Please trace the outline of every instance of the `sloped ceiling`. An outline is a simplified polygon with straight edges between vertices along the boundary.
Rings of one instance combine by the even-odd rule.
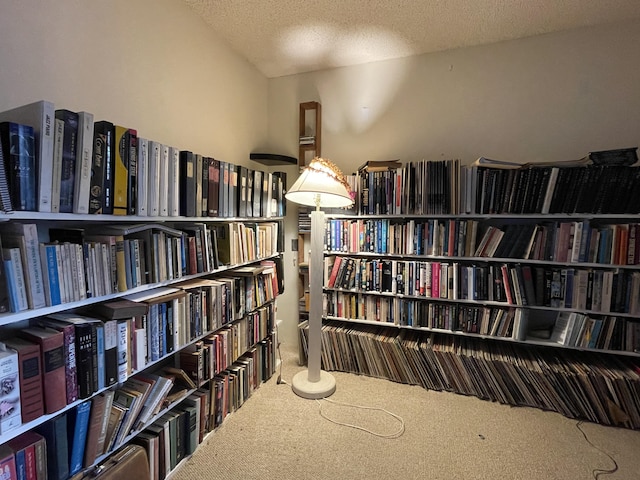
[[[223,41],[253,64],[269,78],[311,71],[491,43],[587,26],[640,19],[640,0],[342,0],[182,0],[198,13]]]

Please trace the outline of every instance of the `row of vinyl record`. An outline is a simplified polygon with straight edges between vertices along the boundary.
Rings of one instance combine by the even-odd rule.
[[[399,255],[429,255],[436,256],[512,258],[577,263],[595,263],[625,265],[640,265],[640,244],[639,223],[595,224],[588,220],[535,223],[513,223],[501,225],[494,222],[480,222],[476,220],[447,219],[411,220],[397,219],[330,219],[325,226],[326,248],[333,252],[394,254]]]
[[[233,222],[211,225],[203,223],[178,224],[178,228],[171,228],[163,224],[119,225],[99,226],[92,229],[70,228],[44,228],[33,223],[10,222],[0,228],[0,239],[4,259],[0,267],[0,312],[15,312],[72,302],[126,291],[139,286],[180,279],[188,275],[199,274],[272,256],[278,252],[278,222],[247,223]],[[39,237],[48,235],[50,241],[42,242]]]
[[[325,257],[324,284],[328,289],[340,289],[360,292],[402,295],[435,299],[503,302],[512,305],[567,308],[597,312],[613,312],[640,315],[640,271],[621,269],[612,270],[588,268],[574,268],[549,266],[494,263],[477,265],[472,263],[359,258],[340,256]]]
[[[103,392],[46,422],[35,429],[19,435],[0,446],[0,465],[8,478],[25,478],[37,480],[65,480],[69,478],[92,478],[126,442],[142,445],[146,449],[151,479],[162,480],[185,458],[192,454],[208,433],[220,425],[229,413],[240,407],[261,382],[268,380],[275,370],[275,357],[274,340],[270,334],[236,358],[209,381],[197,388],[182,369],[168,366],[160,368],[152,373],[140,373],[128,379],[116,389]]]
[[[272,217],[285,215],[286,172],[265,172],[184,150],[139,136],[136,129],[124,127],[105,120],[95,122],[93,113],[55,108],[54,103],[42,100],[0,113],[0,167],[0,201],[2,210],[129,215],[161,217],[185,216],[190,217]]]
[[[640,212],[640,170],[639,166],[605,165],[595,165],[588,159],[578,162],[559,162],[553,165],[520,164],[494,161],[481,157],[471,165],[461,166],[459,160],[420,161],[378,168],[363,168],[350,178],[355,184],[356,204],[352,211],[367,215],[400,215],[479,214],[576,213],[617,214]]]
[[[578,418],[598,423],[636,429],[640,428],[640,376],[636,359],[627,357],[564,349],[553,349],[507,342],[489,342],[483,339],[372,325],[341,324],[330,322],[322,327],[322,369],[345,371],[421,386],[427,389],[449,391],[516,406],[528,406],[558,412],[570,418]],[[300,330],[305,349],[308,331],[303,323]]]
[[[216,332],[203,341],[208,344],[208,339],[218,339],[211,347],[220,357],[214,365],[227,365],[273,330],[275,314],[273,300],[277,294],[271,274],[262,271],[256,275],[227,278],[194,280],[165,291],[147,292],[148,299],[137,301],[122,299],[89,306],[80,313],[59,313],[32,319],[30,328],[4,333],[2,356],[7,365],[14,365],[11,370],[7,369],[6,382],[11,381],[13,387],[6,399],[7,411],[0,421],[0,434],[4,434],[45,414],[53,414],[80,399],[86,399],[105,388],[124,382],[132,375],[184,348],[191,352],[195,347],[191,344],[210,332]],[[263,292],[257,293],[257,276],[264,276]],[[255,308],[247,310],[247,303]]]
[[[402,326],[442,330],[505,338],[521,341],[533,341],[587,349],[622,351],[640,353],[640,323],[624,317],[594,315],[568,311],[552,312],[548,311],[536,312],[524,309],[458,304],[447,304],[419,301],[414,299],[368,296],[360,294],[340,292],[328,292],[325,297],[325,315],[334,318],[384,323]]]

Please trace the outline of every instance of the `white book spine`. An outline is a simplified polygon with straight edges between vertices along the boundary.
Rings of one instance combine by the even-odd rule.
[[[138,137],[138,167],[137,178],[138,186],[136,211],[138,216],[147,216],[148,212],[148,193],[149,171],[148,173],[149,163],[148,140],[144,138]]]
[[[54,136],[54,144],[52,162],[51,195],[51,212],[58,213],[60,208],[60,192],[62,168],[63,147],[64,129],[64,121],[60,119],[55,119]]]
[[[88,214],[90,190],[93,150],[94,124],[94,115],[88,112],[82,111],[78,113],[78,131],[76,160],[73,213]]]
[[[148,216],[159,216],[159,197],[160,183],[159,179],[160,157],[161,144],[154,141],[148,141],[148,148],[149,159],[148,166],[148,204],[147,208],[148,212]]]
[[[169,164],[169,174],[168,179],[169,183],[168,187],[169,195],[169,216],[179,216],[180,203],[179,196],[179,183],[180,179],[179,174],[179,149],[174,147],[170,147]]]
[[[157,194],[159,197],[159,215],[167,218],[169,209],[168,204],[169,198],[169,194],[168,190],[169,186],[169,153],[170,147],[167,145],[162,145],[160,152],[159,189]]]

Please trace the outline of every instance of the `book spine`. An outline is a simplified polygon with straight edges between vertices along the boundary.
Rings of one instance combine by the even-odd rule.
[[[74,186],[73,213],[88,214],[92,169],[91,166],[92,162],[94,138],[94,118],[93,114],[83,111],[78,113],[78,128]]]
[[[118,344],[117,348],[118,358],[118,382],[123,382],[127,379],[129,372],[128,354],[129,342],[128,321],[118,321],[117,325],[118,337]]]
[[[128,155],[128,178],[127,201],[128,215],[136,215],[138,200],[137,201],[138,194],[138,139],[137,130],[133,129],[128,129],[128,142],[126,155]]]
[[[159,188],[158,192],[159,200],[159,216],[163,217],[167,217],[169,212],[169,175],[170,147],[167,145],[162,145],[160,150],[159,177]]]
[[[51,179],[51,213],[58,213],[60,210],[60,195],[62,168],[64,145],[64,128],[65,124],[64,120],[56,118],[55,120],[54,135],[54,140]]]
[[[77,147],[78,125],[78,114],[67,110],[56,110],[56,117],[64,121],[63,154],[61,167],[60,200],[60,207],[59,211],[63,213],[71,213],[73,210],[73,206],[75,179],[75,171]]]
[[[169,156],[169,171],[168,180],[169,184],[168,189],[168,194],[169,198],[168,203],[168,212],[169,216],[179,216],[180,212],[180,161],[179,157],[180,153],[179,149],[174,147],[170,147]]]
[[[71,440],[70,444],[69,475],[72,476],[79,472],[82,468],[86,441],[91,403],[90,401],[85,401],[76,407],[75,418],[73,424],[73,431],[67,430]],[[69,414],[68,419],[73,418],[73,414]]]
[[[36,147],[34,130],[32,126],[11,122],[3,122],[0,126],[0,133],[4,159],[4,163],[11,201],[12,209],[26,211],[35,211],[38,205],[36,184],[37,176],[35,151]]]
[[[148,183],[147,185],[148,201],[147,211],[149,216],[159,216],[160,179],[159,175],[160,169],[161,144],[154,141],[149,141],[148,146],[149,161],[148,172]]]
[[[13,211],[13,207],[9,187],[8,179],[8,175],[6,170],[5,157],[3,150],[4,147],[0,138],[0,208],[3,212],[8,213]]]
[[[145,138],[139,137],[138,138],[137,178],[137,197],[136,214],[139,216],[147,216],[148,194],[149,157],[148,146],[149,141]]]
[[[113,215],[126,215],[128,211],[129,169],[129,150],[130,138],[129,129],[119,125],[114,125],[115,136],[114,141],[113,157],[114,161],[113,176],[114,181],[113,210]]]

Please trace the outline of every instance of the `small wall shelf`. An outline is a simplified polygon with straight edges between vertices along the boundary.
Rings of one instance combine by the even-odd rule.
[[[299,111],[300,113],[299,126],[299,154],[298,163],[300,167],[304,167],[308,163],[307,158],[310,160],[321,155],[321,106],[319,102],[314,101],[300,103]]]

